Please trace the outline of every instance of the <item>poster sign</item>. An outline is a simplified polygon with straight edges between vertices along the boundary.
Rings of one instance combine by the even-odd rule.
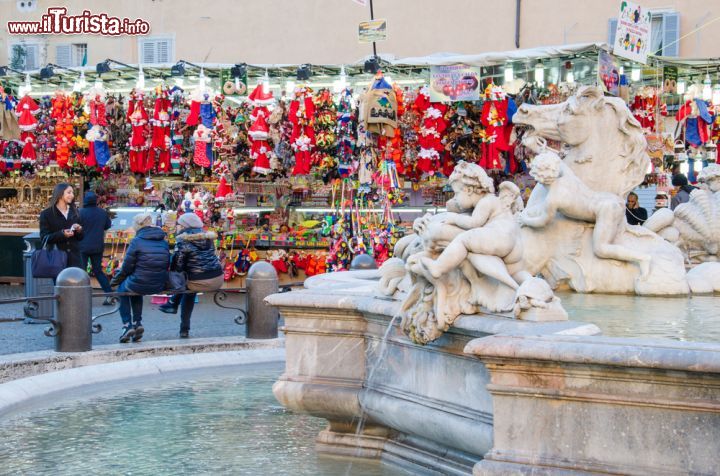
[[[384,19],[378,19],[374,20],[360,22],[358,33],[360,43],[369,43],[387,40],[387,21]]]
[[[675,66],[663,66],[663,93],[670,94],[676,94],[677,92],[678,68]]]
[[[435,102],[468,101],[477,101],[480,97],[480,67],[471,66],[460,64],[461,65],[441,66],[432,66],[430,70],[430,101]]]
[[[617,26],[613,51],[615,55],[645,64],[646,63],[651,35],[651,12],[646,8],[629,1],[622,1],[621,6],[620,13],[618,17]]]
[[[598,84],[602,87],[604,92],[618,97],[619,91],[620,78],[619,67],[619,62],[617,58],[603,50],[599,50],[598,67]]]

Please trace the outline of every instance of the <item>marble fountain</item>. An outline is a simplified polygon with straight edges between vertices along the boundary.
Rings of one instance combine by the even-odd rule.
[[[692,300],[702,293],[711,326],[715,325],[713,293],[720,291],[720,265],[717,261],[720,220],[720,170],[714,165],[702,171],[703,186],[693,193],[689,203],[652,217],[644,227],[624,223],[624,196],[643,181],[649,162],[642,130],[621,99],[605,97],[599,89],[586,86],[561,105],[520,107],[513,121],[527,129],[522,142],[537,153],[530,170],[538,183],[525,206],[515,185],[505,181],[496,189],[483,170],[472,163],[459,163],[449,181],[455,193],[445,212],[421,217],[381,269],[316,276],[306,281],[305,290],[269,296],[266,302],[279,308],[286,324],[286,370],[272,388],[276,398],[288,409],[324,418],[329,425],[317,435],[316,447],[323,453],[384,460],[416,472],[454,474],[719,474],[720,458],[720,343],[704,342],[702,329],[694,342],[633,334],[623,337],[601,335],[604,306],[635,302],[632,314],[693,307]],[[588,313],[585,303],[562,289],[593,297],[593,323],[575,318]],[[552,150],[546,140],[560,141],[562,150]]]

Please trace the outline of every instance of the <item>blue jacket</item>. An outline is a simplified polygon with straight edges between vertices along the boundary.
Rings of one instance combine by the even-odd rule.
[[[111,220],[107,212],[103,209],[97,207],[97,198],[96,194],[92,192],[87,192],[84,199],[83,207],[80,211],[80,221],[83,228],[84,238],[79,244],[80,252],[86,255],[103,253],[104,249],[105,231],[111,227]]]
[[[142,294],[153,294],[163,291],[166,286],[170,256],[168,243],[165,239],[166,235],[162,229],[153,226],[141,228],[136,235],[128,247],[120,272],[126,277],[126,285],[131,291]]]

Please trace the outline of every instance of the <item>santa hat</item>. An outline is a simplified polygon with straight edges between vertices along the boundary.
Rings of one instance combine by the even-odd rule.
[[[258,84],[248,97],[248,99],[252,104],[257,105],[268,105],[274,103],[275,100],[270,90],[266,94],[263,90],[263,84]]]
[[[264,140],[268,138],[269,128],[266,120],[264,115],[260,115],[248,131],[248,135],[254,140]]]

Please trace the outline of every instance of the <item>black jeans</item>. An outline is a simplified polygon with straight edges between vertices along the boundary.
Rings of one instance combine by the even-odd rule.
[[[104,273],[102,267],[102,253],[95,254],[81,254],[82,267],[84,270],[87,266],[88,259],[90,260],[92,271],[104,292],[108,293],[112,291],[112,290],[107,277]]]
[[[194,307],[195,301],[196,293],[188,293],[186,294],[176,294],[171,297],[168,302],[175,308],[180,307],[181,315],[181,319],[180,332],[189,332],[190,328],[190,321]]]

